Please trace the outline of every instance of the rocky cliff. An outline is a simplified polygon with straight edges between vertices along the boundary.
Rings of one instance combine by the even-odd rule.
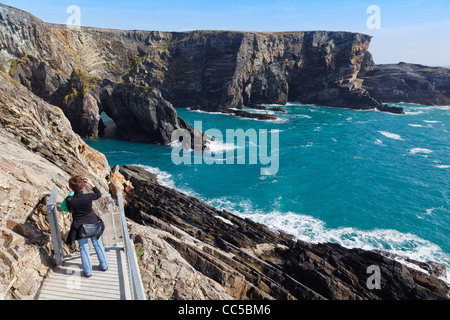
[[[29,14],[0,4],[0,68],[46,101],[60,107],[70,121],[75,131],[83,137],[97,137],[104,127],[99,114],[104,112],[115,121],[123,138],[167,144],[173,130],[182,127],[173,106],[228,112],[235,109],[266,103],[284,104],[289,100],[328,106],[361,109],[377,109],[394,112],[403,110],[387,108],[368,94],[358,76],[371,40],[370,36],[355,33],[326,31],[282,33],[234,32],[200,31],[180,33],[108,30],[92,28],[71,29],[58,25],[48,24]],[[143,123],[150,124],[150,131]]]
[[[146,84],[161,88],[165,97],[177,106],[204,109],[214,111],[268,103],[284,104],[288,101],[299,101],[337,107],[362,108],[374,108],[381,105],[370,97],[361,87],[362,82],[356,78],[371,40],[367,35],[341,32],[303,32],[291,33],[213,32],[197,31],[195,32],[173,34],[169,42],[152,50],[151,54],[141,60],[136,68],[127,75],[129,81],[142,85]]]
[[[127,215],[134,220],[129,226],[133,239],[144,248],[139,258],[147,296],[155,299],[448,299],[449,287],[436,277],[442,276],[442,268],[431,263],[420,263],[423,273],[404,266],[378,253],[347,249],[331,244],[313,245],[298,241],[286,234],[269,230],[264,226],[215,209],[198,200],[158,184],[156,178],[139,168],[121,167],[111,171],[105,156],[89,147],[72,129],[83,123],[78,130],[90,130],[88,125],[98,120],[100,110],[107,111],[115,120],[122,133],[130,138],[140,135],[162,142],[175,127],[187,125],[178,118],[158,89],[132,82],[138,80],[136,73],[149,59],[136,59],[129,52],[141,55],[150,45],[160,47],[156,52],[163,57],[167,44],[173,42],[176,34],[113,31],[92,29],[76,31],[48,25],[26,13],[0,5],[0,125],[0,299],[33,299],[49,269],[54,266],[45,205],[52,187],[57,186],[59,195],[68,193],[67,181],[71,175],[77,174],[89,177],[105,192],[129,179],[136,189],[127,196]],[[381,273],[381,290],[370,290],[367,285],[369,265],[379,265]],[[138,116],[152,122],[143,124],[132,118]],[[126,114],[131,118],[122,124],[119,119]],[[133,81],[122,81],[125,72]],[[71,118],[75,111],[80,112],[79,119]],[[66,225],[71,222],[60,216],[60,221]],[[59,107],[48,102],[61,101]]]
[[[89,177],[99,185],[104,192],[109,190],[105,178],[111,171],[104,155],[88,147],[82,139],[71,130],[71,126],[61,109],[45,102],[15,81],[7,74],[0,72],[0,249],[0,295],[17,299],[29,299],[34,297],[48,269],[52,264],[51,251],[45,205],[52,188],[56,185],[60,195],[69,194],[67,182],[71,175],[78,174]]]
[[[122,76],[135,67],[140,54],[144,53],[149,47],[147,40],[158,34],[150,32],[123,32],[108,30],[86,29],[79,31],[60,26],[47,24],[32,15],[0,4],[0,68],[41,98],[50,103],[59,106],[69,120],[75,132],[86,138],[96,138],[104,127],[100,116],[103,111],[115,121],[119,134],[126,139],[165,144],[169,143],[172,132],[177,129],[191,129],[186,123],[177,117],[176,111],[168,101],[164,100],[157,88],[146,86],[137,86],[123,80]]]
[[[360,75],[363,80],[363,88],[367,90],[372,97],[384,102],[397,102],[414,103],[426,105],[450,106],[450,69],[445,68],[431,67],[414,64],[403,63],[392,65],[374,65],[369,63],[362,71]]]
[[[131,235],[140,248],[139,260],[146,293],[149,299],[259,299],[293,300],[299,299],[448,299],[449,287],[437,278],[445,273],[445,268],[431,263],[418,263],[424,272],[414,270],[378,253],[355,249],[351,250],[332,244],[313,245],[299,241],[280,231],[272,231],[263,225],[215,209],[199,200],[158,184],[156,177],[137,167],[116,167],[111,171],[104,156],[87,146],[71,129],[70,123],[59,108],[47,103],[6,74],[0,72],[0,192],[1,217],[0,222],[0,295],[8,299],[34,299],[49,269],[54,266],[54,262],[45,207],[51,187],[57,186],[60,195],[68,194],[67,181],[71,174],[85,175],[95,180],[104,192],[116,190],[132,184],[135,190],[127,194],[126,214],[131,220],[129,226]],[[369,289],[367,270],[372,264],[380,267],[381,290]],[[62,230],[66,230],[70,220],[61,216]]]

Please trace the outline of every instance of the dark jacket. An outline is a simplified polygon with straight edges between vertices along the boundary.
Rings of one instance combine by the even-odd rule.
[[[78,235],[80,227],[85,224],[94,224],[98,222],[100,218],[96,214],[93,210],[92,206],[92,202],[101,198],[102,194],[95,186],[93,189],[94,193],[84,194],[83,191],[77,192],[71,197],[66,198],[67,207],[71,212],[73,217],[73,221],[68,236],[67,240],[67,244],[70,245],[74,243],[75,241],[80,239]]]

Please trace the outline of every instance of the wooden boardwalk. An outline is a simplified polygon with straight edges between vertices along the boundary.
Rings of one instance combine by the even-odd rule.
[[[106,248],[106,253],[108,261],[108,270],[105,272],[100,269],[95,251],[91,250],[91,261],[93,268],[93,275],[89,278],[85,278],[82,268],[81,257],[78,255],[64,260],[64,265],[53,271],[45,281],[38,296],[38,300],[129,300],[131,296],[127,268],[123,248],[115,247],[117,248]]]

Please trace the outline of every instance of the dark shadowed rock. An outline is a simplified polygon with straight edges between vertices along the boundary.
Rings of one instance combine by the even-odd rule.
[[[230,113],[242,118],[252,119],[266,121],[276,120],[280,119],[276,116],[268,114],[259,113],[255,113],[239,110],[234,109],[232,110],[227,110],[222,112],[225,113]]]
[[[270,108],[270,111],[285,113],[286,113],[286,110],[282,109],[284,108],[278,107],[272,107],[274,108]]]
[[[393,65],[379,65],[369,66],[365,71],[362,77],[364,81],[363,86],[374,98],[384,102],[397,102],[414,103],[426,105],[450,105],[450,69],[434,67],[429,67],[421,65],[404,63]]]

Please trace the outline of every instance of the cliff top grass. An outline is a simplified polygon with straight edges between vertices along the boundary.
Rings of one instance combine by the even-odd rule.
[[[20,65],[21,65],[30,61],[30,58],[27,56],[23,56],[23,57],[13,60],[13,61],[11,64],[9,74],[11,77],[15,75]]]

